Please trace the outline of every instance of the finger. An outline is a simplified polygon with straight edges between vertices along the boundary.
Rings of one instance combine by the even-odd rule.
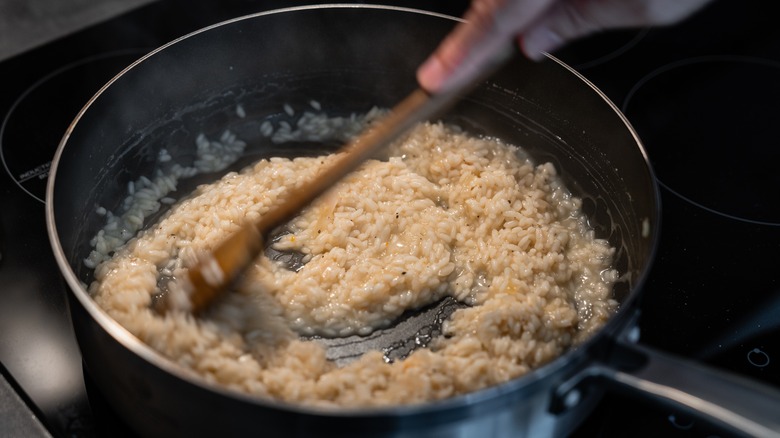
[[[574,39],[587,35],[599,29],[588,10],[592,7],[593,2],[577,2],[563,1],[555,4],[535,23],[529,26],[525,33],[520,36],[521,49],[527,57],[533,60],[539,60],[543,58],[545,52],[552,52]]]
[[[470,8],[464,16],[465,22],[461,23],[446,37],[435,51],[421,66],[417,72],[417,78],[420,85],[425,89],[432,92],[439,90],[447,79],[451,77],[455,70],[464,66],[469,61],[486,38],[506,35],[507,40],[513,35],[520,33],[526,26],[534,21],[549,5],[554,0],[474,0]],[[480,68],[481,61],[467,67],[474,68]]]
[[[418,80],[421,86],[430,91],[438,91],[445,79],[450,76],[463,61],[473,46],[479,41],[481,37],[489,32],[494,23],[495,11],[501,6],[498,0],[474,0],[464,16],[465,22],[458,24],[452,32],[448,34],[431,56],[422,65],[418,70]]]

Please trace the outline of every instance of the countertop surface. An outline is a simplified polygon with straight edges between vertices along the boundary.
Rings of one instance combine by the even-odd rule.
[[[7,437],[50,438],[51,436],[34,412],[27,406],[19,394],[1,372],[0,375],[0,436]]]
[[[24,0],[0,0],[0,61],[48,42],[156,0]]]

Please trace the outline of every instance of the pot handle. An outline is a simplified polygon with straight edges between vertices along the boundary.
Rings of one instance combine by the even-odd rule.
[[[588,382],[595,380],[606,384],[608,388],[674,408],[692,416],[703,419],[732,433],[758,437],[780,437],[780,390],[772,386],[712,368],[699,363],[678,358],[649,347],[630,343],[623,340],[617,340],[606,362],[590,366],[557,388],[552,411],[564,410],[577,404]]]

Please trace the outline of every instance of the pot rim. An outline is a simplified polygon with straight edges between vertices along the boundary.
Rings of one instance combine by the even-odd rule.
[[[588,362],[587,353],[597,344],[612,338],[626,328],[634,318],[637,298],[644,284],[657,250],[660,227],[660,195],[656,179],[646,151],[637,133],[625,116],[607,96],[581,74],[550,54],[546,54],[547,58],[572,73],[594,91],[616,114],[628,130],[644,160],[651,179],[655,206],[654,217],[648,218],[650,225],[651,250],[641,275],[616,313],[589,339],[565,352],[549,363],[515,379],[490,387],[444,399],[415,404],[357,408],[329,408],[297,404],[246,393],[209,382],[154,350],[113,319],[92,299],[79,280],[68,261],[59,239],[54,210],[54,193],[58,167],[69,138],[83,116],[101,95],[127,72],[173,45],[209,31],[238,22],[272,15],[322,9],[361,9],[384,10],[426,15],[461,22],[465,20],[444,14],[412,8],[387,5],[334,3],[281,8],[237,17],[202,28],[175,39],[146,54],[119,72],[93,95],[79,112],[69,126],[59,144],[53,158],[46,187],[45,206],[47,231],[55,258],[71,293],[100,327],[125,348],[161,370],[188,383],[223,396],[258,406],[281,409],[306,415],[337,417],[368,418],[425,415],[432,412],[473,409],[474,404],[513,396],[521,399],[520,390],[540,385],[571,368],[580,366],[582,361]]]

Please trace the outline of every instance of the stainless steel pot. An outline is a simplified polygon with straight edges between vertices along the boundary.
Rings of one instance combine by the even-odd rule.
[[[415,87],[413,71],[456,22],[455,18],[419,11],[389,7],[334,5],[287,9],[244,17],[201,30],[164,46],[125,69],[90,100],[67,131],[53,161],[47,192],[47,225],[55,256],[69,286],[72,320],[87,370],[116,411],[143,436],[226,436],[265,433],[288,436],[326,435],[353,436],[544,436],[565,434],[578,424],[608,386],[678,404],[732,430],[749,434],[763,434],[780,428],[778,394],[772,390],[634,345],[630,335],[642,286],[652,260],[659,230],[659,198],[653,175],[637,135],[619,111],[590,83],[554,58],[538,64],[518,58],[475,91],[445,117],[474,132],[496,136],[526,148],[538,161],[552,161],[585,207],[601,237],[608,238],[618,250],[616,264],[624,278],[613,291],[622,308],[593,339],[526,376],[492,388],[438,402],[393,408],[326,410],[291,405],[247,396],[196,379],[138,340],[104,313],[83,289],[92,277],[82,261],[90,251],[88,241],[102,225],[95,206],[118,208],[128,182],[155,171],[159,151],[165,147],[175,161],[192,162],[191,145],[198,132],[218,132],[228,127],[252,144],[237,167],[265,156],[303,153],[302,145],[274,146],[260,137],[259,120],[280,115],[283,105],[318,100],[329,113],[364,112],[374,105],[390,107]],[[247,114],[246,119],[235,115],[239,102]]]

